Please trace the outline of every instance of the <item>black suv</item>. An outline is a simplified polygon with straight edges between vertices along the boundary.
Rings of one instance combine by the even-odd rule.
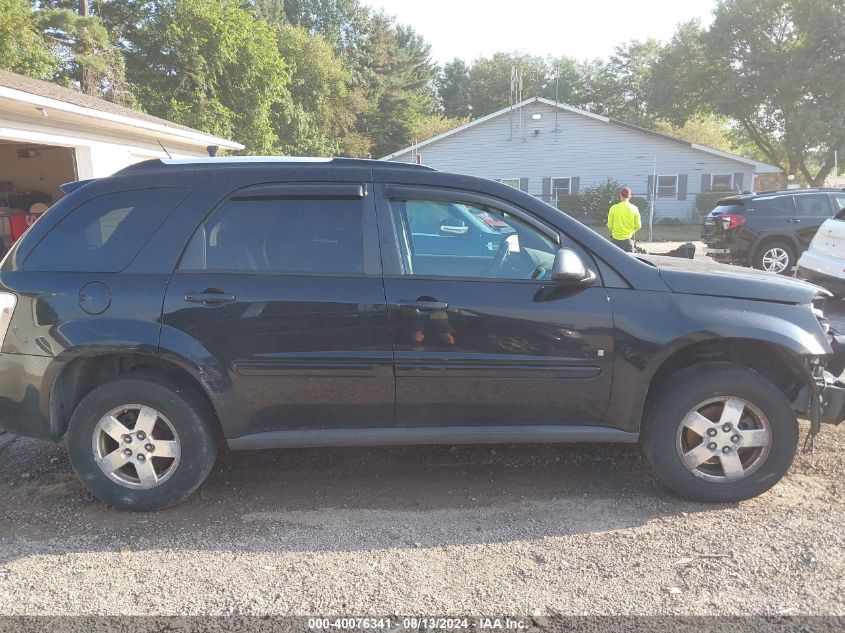
[[[180,501],[201,484],[213,466],[219,441],[234,449],[438,443],[555,442],[640,442],[664,483],[695,500],[743,500],[767,490],[786,472],[797,448],[799,415],[811,418],[814,433],[822,422],[839,423],[845,416],[845,385],[833,379],[845,366],[843,341],[830,332],[818,306],[825,291],[803,282],[696,261],[629,255],[564,213],[508,185],[401,164],[355,160],[218,159],[141,162],[104,179],[67,185],[68,194],[31,227],[0,265],[0,424],[15,434],[67,442],[71,464],[87,489],[109,505],[138,510],[158,509]]]
[[[720,262],[742,265],[789,276],[802,252],[806,250],[822,223],[836,214],[845,204],[845,189],[803,189],[728,196],[718,201],[716,207],[705,217],[702,232],[702,240],[707,244],[707,255]]]

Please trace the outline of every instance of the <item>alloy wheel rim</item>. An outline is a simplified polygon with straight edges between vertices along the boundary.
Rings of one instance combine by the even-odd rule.
[[[789,255],[784,249],[777,247],[769,249],[765,252],[762,258],[762,266],[767,271],[777,273],[783,272],[787,267],[789,263]]]
[[[170,421],[155,408],[138,404],[127,404],[110,410],[98,422],[92,435],[92,448],[94,460],[103,473],[111,480],[124,487],[134,489],[150,489],[161,485],[171,477],[178,467],[181,454],[181,443],[178,434]]]
[[[723,396],[703,401],[693,407],[683,418],[677,432],[676,447],[681,462],[695,476],[713,483],[732,483],[748,477],[765,462],[772,444],[772,432],[767,418],[759,408],[744,399],[733,396]]]

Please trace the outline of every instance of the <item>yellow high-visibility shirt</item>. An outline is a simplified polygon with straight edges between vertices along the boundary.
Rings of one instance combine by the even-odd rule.
[[[636,206],[624,200],[612,206],[609,210],[607,225],[611,232],[613,239],[620,240],[629,240],[642,226],[639,210]]]

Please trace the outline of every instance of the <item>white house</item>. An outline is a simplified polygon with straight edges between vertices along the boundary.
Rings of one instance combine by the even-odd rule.
[[[752,190],[755,174],[780,172],[778,167],[682,140],[542,98],[535,98],[496,112],[387,156],[381,160],[418,162],[437,169],[499,180],[555,204],[563,195],[576,194],[588,187],[604,183],[609,177],[631,188],[636,195],[649,199],[654,191],[655,218],[693,219],[696,195],[713,190],[739,191]]]
[[[44,199],[48,205],[61,197],[60,184],[75,180],[106,176],[133,163],[152,158],[166,157],[165,149],[175,158],[207,156],[209,145],[230,150],[242,150],[244,145],[186,127],[47,82],[0,70],[0,207],[21,208],[31,201]]]

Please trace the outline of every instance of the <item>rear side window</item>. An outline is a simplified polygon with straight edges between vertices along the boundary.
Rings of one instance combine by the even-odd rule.
[[[755,199],[750,201],[748,211],[753,211],[755,215],[770,217],[792,217],[796,214],[792,196],[783,196],[781,197],[773,198]]]
[[[830,217],[831,211],[828,196],[825,194],[804,194],[802,195],[796,195],[794,199],[798,215],[812,217]]]
[[[304,273],[358,274],[364,271],[363,204],[360,199],[297,199],[232,199],[227,201],[198,229],[188,246],[180,264],[181,270],[276,272],[293,274]]]
[[[118,272],[128,265],[166,217],[185,196],[189,190],[182,188],[157,188],[142,190],[133,190],[106,194],[87,201],[68,214],[39,242],[24,264],[24,270],[58,272],[69,271],[92,272]]]
[[[834,199],[836,216],[835,217],[840,220],[845,219],[845,194],[834,194],[833,199]]]

